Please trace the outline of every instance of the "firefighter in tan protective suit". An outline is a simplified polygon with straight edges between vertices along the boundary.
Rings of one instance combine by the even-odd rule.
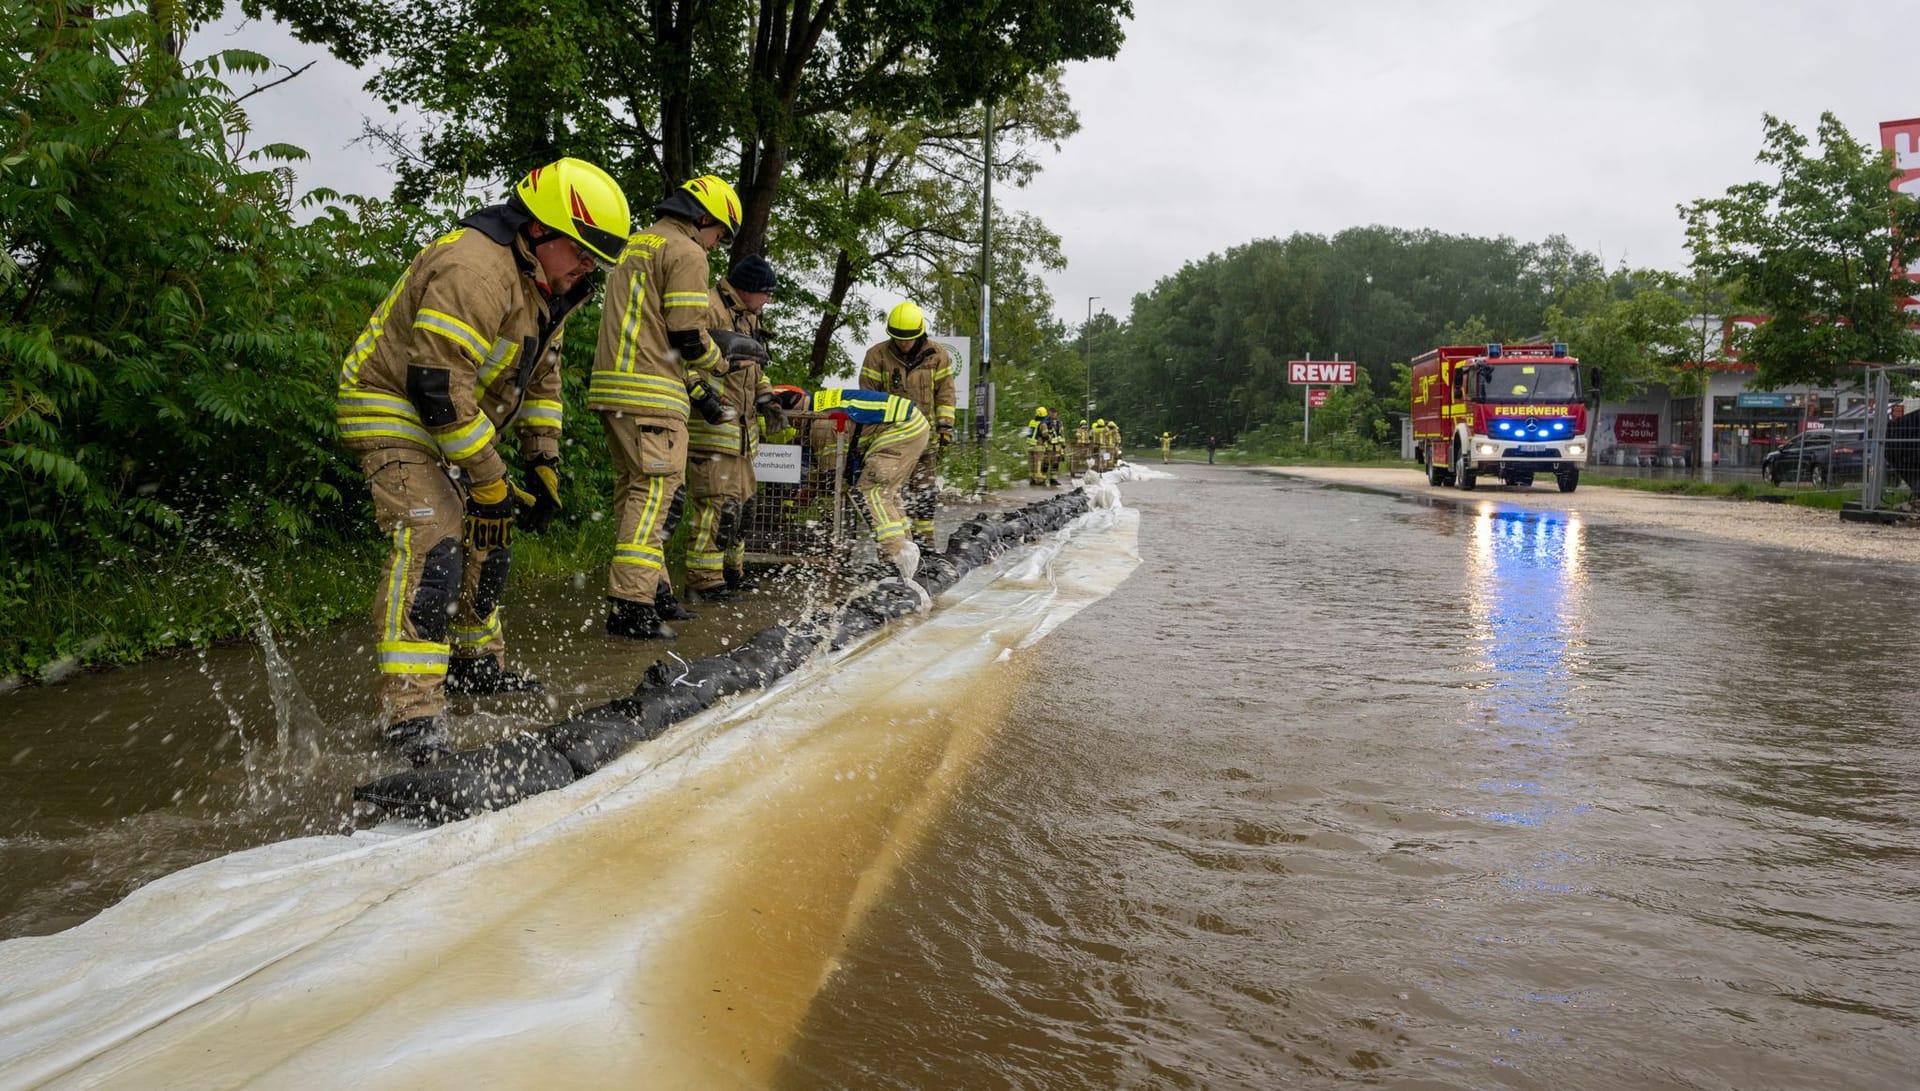
[[[441,719],[447,689],[474,694],[538,690],[539,682],[506,668],[498,608],[507,578],[517,504],[523,524],[538,530],[560,509],[559,446],[562,412],[559,352],[565,318],[594,290],[594,266],[615,261],[631,224],[626,197],[606,172],[581,160],[566,158],[527,173],[506,203],[481,209],[419,253],[373,316],[341,367],[335,408],[342,443],[362,457],[380,527],[393,541],[376,594],[380,707],[388,741],[419,766],[446,752],[449,743]],[[511,488],[498,446],[507,426],[515,429],[530,490]]]
[[[930,439],[927,418],[906,398],[863,389],[825,389],[810,394],[795,388],[781,388],[775,397],[784,410],[824,414],[828,419],[815,422],[813,429],[821,435],[813,441],[818,451],[832,445],[832,418],[843,417],[853,427],[852,450],[859,453],[863,465],[855,488],[872,526],[879,553],[909,580],[917,570],[922,550],[908,536],[908,520],[901,501],[901,488],[910,478]]]
[[[913,539],[925,549],[934,549],[937,453],[953,443],[956,399],[952,359],[946,348],[929,338],[923,311],[910,301],[899,304],[890,312],[887,323],[888,340],[870,347],[863,362],[859,387],[901,396],[913,402],[936,431],[936,443],[926,445],[905,488],[905,507],[911,519]]]
[[[689,591],[710,602],[730,599],[747,589],[744,571],[745,532],[757,489],[752,466],[760,435],[756,418],[744,415],[739,420],[715,424],[689,420],[688,492],[691,526],[687,560]],[[766,335],[759,317],[777,285],[776,273],[764,257],[750,256],[738,260],[710,294],[707,323],[711,329],[729,330],[749,338],[763,350],[761,354],[729,356],[718,371],[726,401],[741,410],[750,405],[769,420],[770,431],[785,429],[784,414],[774,402],[764,365]]]
[[[1038,407],[1024,430],[1029,466],[1029,485],[1034,486],[1045,484],[1050,463],[1049,450],[1049,411],[1044,407]]]
[[[1163,464],[1170,463],[1170,451],[1173,438],[1170,432],[1163,431],[1159,438]]]
[[[609,576],[610,609],[605,628],[610,635],[639,639],[671,638],[677,634],[662,621],[672,611],[664,548],[683,503],[688,450],[688,418],[696,404],[707,422],[717,424],[740,415],[717,392],[713,374],[726,359],[714,340],[731,334],[708,334],[708,253],[730,239],[741,223],[741,205],[732,187],[716,176],[702,176],[673,191],[655,207],[657,222],[630,237],[609,280],[587,405],[600,414],[616,469],[614,496],[617,535]]]

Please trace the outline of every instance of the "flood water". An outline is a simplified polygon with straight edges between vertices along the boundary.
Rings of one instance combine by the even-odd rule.
[[[1179,480],[1129,483],[1125,500],[1141,510],[1140,569],[1112,595],[1051,635],[997,745],[843,960],[784,1068],[783,1087],[1218,1087],[1825,1088],[1911,1088],[1920,1058],[1920,713],[1913,698],[1915,570],[1608,529],[1566,514],[1501,509],[1496,490],[1459,504],[1329,489],[1237,469],[1175,465]]]
[[[1920,714],[1911,696],[1919,570],[1591,525],[1577,513],[1502,510],[1497,490],[1441,502],[1332,489],[1242,468],[1176,464],[1171,478],[1122,485],[1138,517],[1138,569],[1029,648],[979,694],[967,759],[917,755],[958,780],[853,922],[818,988],[779,958],[782,920],[683,949],[745,987],[740,1004],[793,979],[802,1001],[767,1076],[743,1069],[738,1084],[796,1088],[1483,1087],[1889,1088],[1910,1086],[1920,1059]],[[227,848],[350,825],[343,792],[391,766],[365,729],[365,635],[347,627],[288,645],[288,659],[320,722],[316,769],[260,743],[279,728],[257,648],[237,647],[0,697],[8,721],[0,920],[9,936],[75,924],[139,883]],[[518,656],[543,667],[569,708],[631,687],[634,650],[593,634],[593,592],[559,586],[522,601],[508,624]],[[692,624],[673,652],[702,655],[784,612],[771,600],[760,610]],[[490,704],[460,721],[475,741],[544,711]],[[835,828],[796,796],[772,813],[792,814],[829,859]],[[679,851],[643,822],[615,859]],[[814,866],[770,830],[758,868]],[[931,729],[938,715],[888,712],[893,736]],[[596,1076],[609,1087],[648,1084],[615,1064]],[[490,965],[462,983],[512,989]],[[522,869],[556,904],[565,886]],[[647,996],[662,1011],[708,998]],[[602,851],[590,880],[608,886]]]

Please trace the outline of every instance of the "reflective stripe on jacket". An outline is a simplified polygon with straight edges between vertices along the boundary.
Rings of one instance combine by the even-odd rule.
[[[871,347],[863,360],[859,385],[863,389],[881,391],[908,398],[943,430],[954,427],[956,398],[951,355],[943,345],[924,337],[903,356],[889,339]]]
[[[844,416],[860,426],[857,432],[857,444],[864,451],[892,445],[927,433],[930,429],[927,419],[909,399],[866,389],[822,389],[811,394],[809,409],[815,413]]]
[[[714,372],[722,378],[722,393],[742,413],[738,422],[714,425],[697,418],[689,418],[689,450],[733,454],[751,457],[757,449],[760,434],[753,407],[760,396],[772,393],[771,385],[760,365],[753,361],[732,361],[723,359]],[[759,316],[742,306],[730,282],[723,278],[710,293],[705,327],[729,330],[764,341]]]
[[[375,312],[343,362],[337,384],[336,417],[343,445],[358,452],[398,446],[421,448],[463,469],[479,483],[502,477],[505,467],[496,451],[499,430],[513,422],[528,453],[557,453],[561,424],[559,350],[565,316],[592,292],[592,284],[584,279],[562,299],[548,300],[534,276],[538,264],[516,226],[524,220],[501,205],[475,214],[421,251]]]
[[[608,283],[588,396],[590,409],[618,411],[638,417],[686,420],[691,410],[686,387],[688,371],[712,371],[720,362],[719,352],[705,332],[708,306],[708,259],[692,223],[667,215],[643,231],[631,236]],[[695,359],[683,361],[668,339],[669,332],[698,331],[703,350]]]

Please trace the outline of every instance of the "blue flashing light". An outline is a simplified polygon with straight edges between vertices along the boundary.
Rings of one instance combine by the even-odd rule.
[[[1563,357],[1567,355],[1567,346],[1563,343],[1552,343],[1552,355],[1555,357]]]
[[[1555,421],[1553,424],[1553,430],[1557,432],[1564,431],[1566,427],[1566,421]]]
[[[1486,347],[1486,356],[1490,359],[1502,357],[1502,345],[1494,343],[1489,343]]]
[[[1501,420],[1498,424],[1498,429],[1503,432],[1511,430],[1512,425],[1510,421]]]

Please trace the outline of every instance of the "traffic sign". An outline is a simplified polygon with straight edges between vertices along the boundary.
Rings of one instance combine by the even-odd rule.
[[[1289,383],[1295,385],[1325,384],[1350,385],[1356,381],[1356,364],[1352,361],[1289,361]]]

